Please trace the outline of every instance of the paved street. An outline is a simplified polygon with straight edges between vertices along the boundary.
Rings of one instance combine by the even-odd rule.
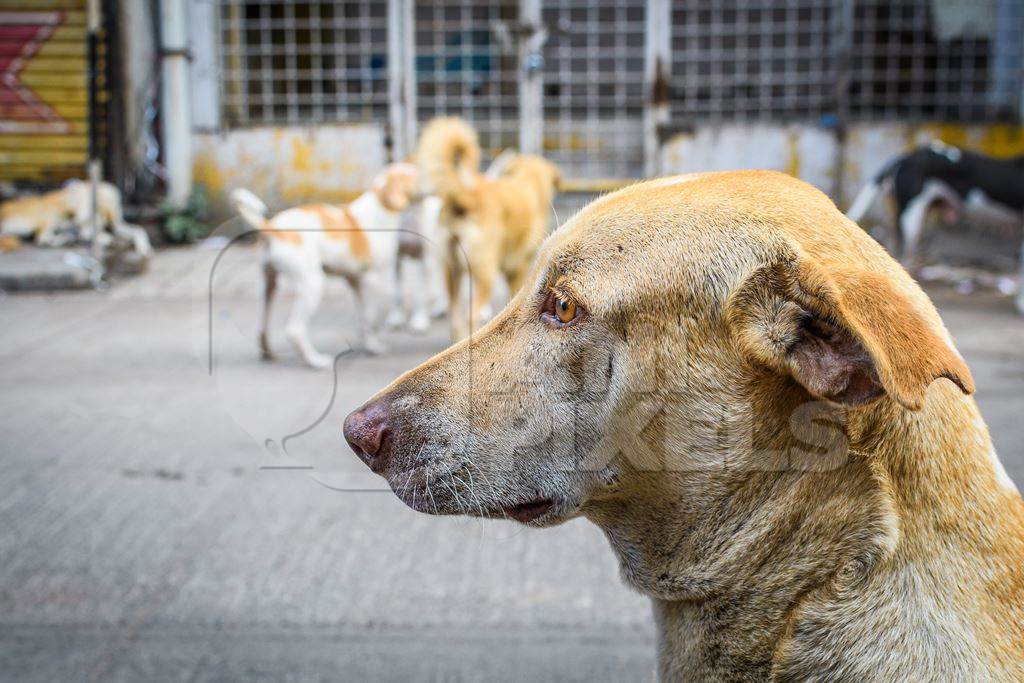
[[[255,250],[244,246],[231,249],[215,270],[213,306],[204,298],[214,253],[188,249],[160,253],[149,274],[102,292],[0,296],[0,427],[4,473],[0,521],[0,679],[41,681],[386,680],[651,680],[654,665],[653,630],[646,601],[621,586],[612,554],[596,529],[580,521],[552,530],[532,531],[508,523],[432,518],[411,512],[370,478],[340,438],[343,415],[395,376],[443,347],[447,332],[440,323],[425,337],[391,334],[392,352],[379,358],[356,353],[340,357],[335,376],[306,370],[287,349],[279,327],[273,341],[286,358],[275,366],[258,362],[255,341]],[[936,290],[935,297],[975,376],[980,403],[1008,472],[1024,484],[1024,320],[1013,314],[1009,299]],[[314,340],[324,351],[341,352],[355,327],[350,296],[335,283],[314,323]],[[214,368],[209,373],[207,328],[212,324]]]

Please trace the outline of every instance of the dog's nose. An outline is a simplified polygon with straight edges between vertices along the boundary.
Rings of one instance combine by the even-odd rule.
[[[344,421],[343,430],[344,437],[357,456],[375,472],[380,473],[386,465],[388,448],[386,442],[389,433],[388,418],[388,407],[384,401],[374,401],[349,414]]]

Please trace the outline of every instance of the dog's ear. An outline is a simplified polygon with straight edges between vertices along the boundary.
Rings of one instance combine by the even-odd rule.
[[[406,209],[411,202],[418,179],[415,168],[407,164],[395,164],[388,168],[375,179],[373,189],[383,207],[392,212],[400,212]]]
[[[966,395],[974,392],[973,380],[964,361],[952,346],[935,313],[923,309],[920,300],[886,276],[862,269],[823,271],[806,258],[791,252],[756,270],[730,294],[726,309],[727,320],[741,347],[761,363],[790,375],[813,396],[847,405],[864,405],[884,393],[908,409],[916,410],[922,407],[927,387],[938,377],[950,378]]]

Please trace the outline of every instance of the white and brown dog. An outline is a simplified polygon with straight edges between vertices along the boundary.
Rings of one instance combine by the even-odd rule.
[[[408,505],[421,512],[509,517],[539,528],[582,516],[600,526],[617,556],[626,582],[651,598],[656,613],[662,679],[684,681],[1024,681],[1024,502],[1000,464],[974,399],[972,377],[928,297],[890,256],[814,187],[773,171],[696,174],[641,183],[598,199],[548,238],[511,304],[478,333],[403,375],[345,420],[344,433],[355,452]]]
[[[269,342],[269,316],[279,274],[290,280],[296,290],[296,298],[286,324],[286,335],[306,363],[316,368],[330,367],[333,358],[314,349],[309,332],[309,324],[322,299],[326,275],[342,276],[352,287],[360,302],[365,348],[374,354],[385,349],[378,336],[383,316],[391,302],[399,240],[399,217],[418,193],[418,171],[412,164],[392,164],[377,175],[369,189],[348,205],[312,204],[288,209],[268,219],[266,205],[250,191],[239,188],[230,194],[235,207],[247,223],[259,231],[263,246],[262,281],[263,292],[259,342],[264,359],[273,358]]]
[[[0,205],[0,234],[33,240],[41,246],[63,246],[77,239],[89,240],[92,236],[90,223],[92,202],[90,184],[80,180],[70,180],[59,189],[40,195],[27,196],[11,199]],[[98,237],[103,243],[110,242],[111,236],[125,239],[139,253],[147,255],[153,251],[145,230],[124,222],[121,195],[116,186],[102,181],[97,188],[98,221],[101,232]],[[70,227],[72,232],[62,233],[63,227]]]

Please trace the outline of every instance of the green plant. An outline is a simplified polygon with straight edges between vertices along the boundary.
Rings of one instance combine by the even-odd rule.
[[[181,244],[193,243],[206,235],[209,231],[205,221],[207,213],[207,202],[205,193],[201,187],[197,186],[190,195],[186,203],[183,207],[178,208],[165,201],[161,204],[160,209],[161,223],[163,232],[169,242]]]

